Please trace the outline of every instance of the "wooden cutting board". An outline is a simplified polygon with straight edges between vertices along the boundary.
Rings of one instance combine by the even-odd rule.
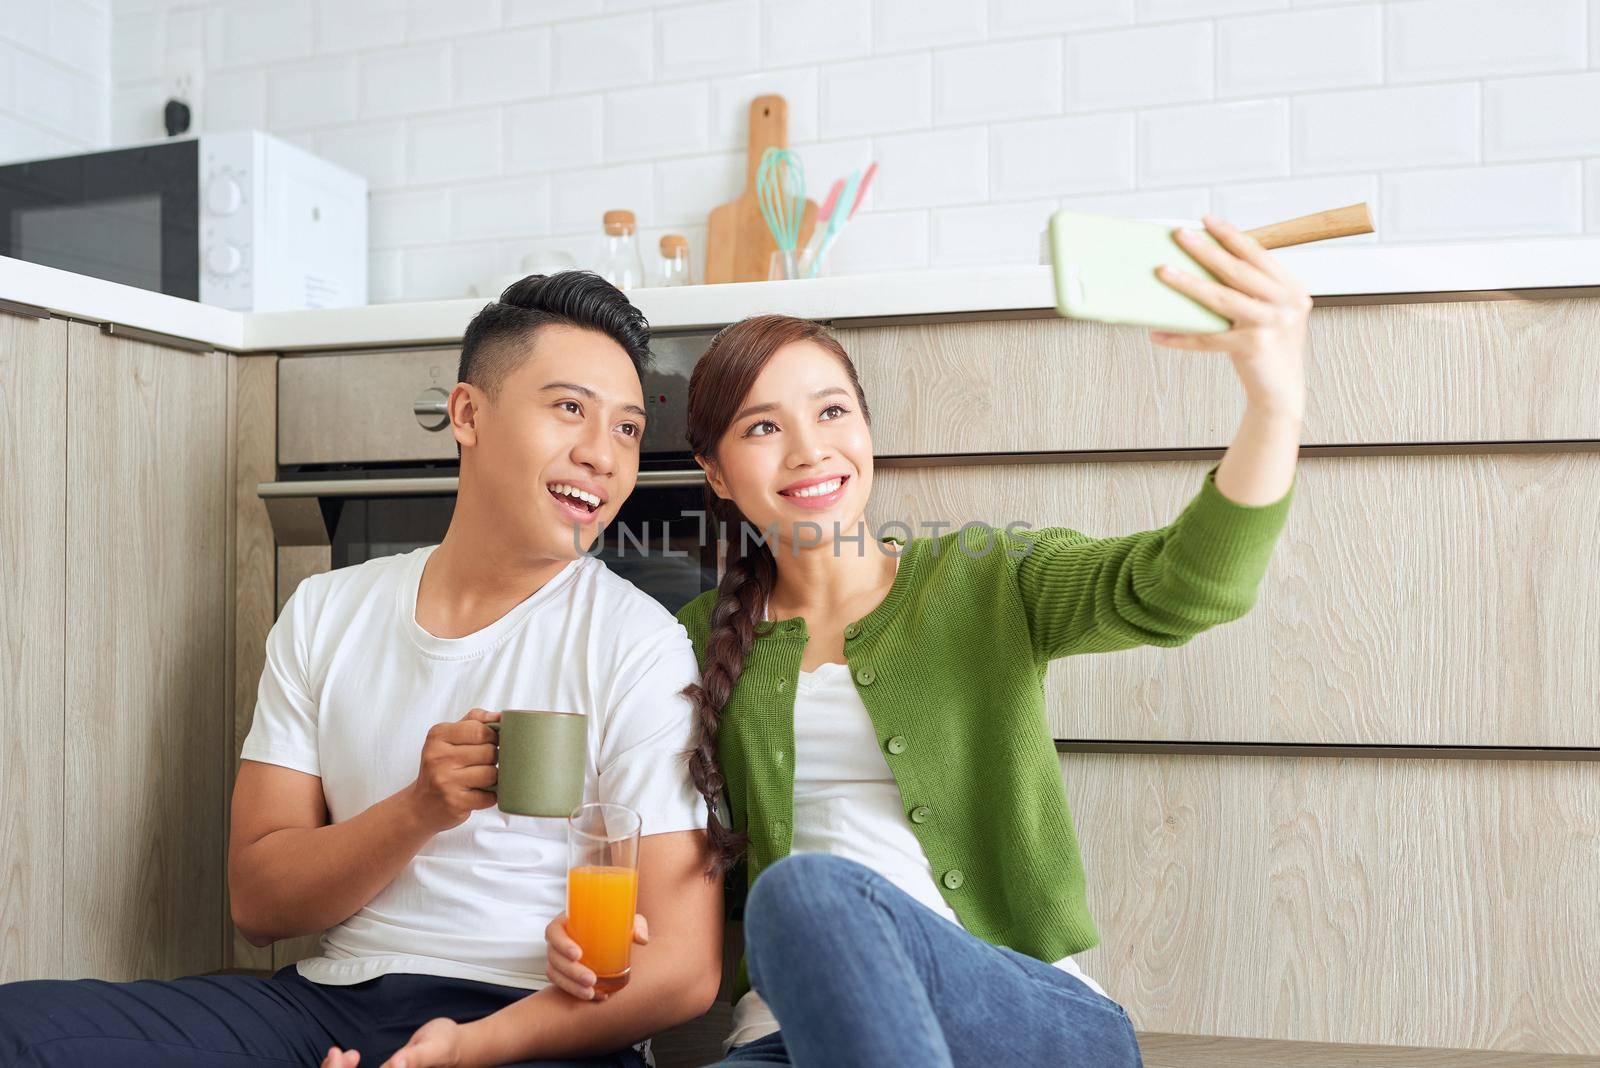
[[[776,250],[776,243],[761,214],[756,196],[756,172],[767,147],[787,148],[787,102],[780,94],[759,96],[751,103],[746,188],[739,198],[715,208],[709,216],[706,252],[705,282],[714,283],[767,280],[771,253]],[[805,203],[798,246],[803,249],[811,236],[817,210],[816,202],[808,197]],[[815,177],[807,176],[807,191],[817,188]]]

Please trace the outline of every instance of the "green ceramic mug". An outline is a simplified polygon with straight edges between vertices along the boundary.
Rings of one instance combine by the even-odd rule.
[[[587,718],[584,714],[538,710],[504,710],[499,721],[486,724],[498,733],[498,785],[491,788],[497,795],[499,809],[506,813],[530,816],[566,818],[582,803],[587,757]]]

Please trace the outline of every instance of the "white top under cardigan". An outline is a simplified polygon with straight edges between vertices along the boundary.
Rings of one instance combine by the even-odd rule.
[[[822,853],[844,857],[866,865],[930,910],[959,926],[959,919],[940,894],[927,858],[912,828],[865,706],[855,688],[848,664],[828,663],[798,676],[795,700],[794,827],[792,853]],[[750,1042],[779,1030],[778,1021],[753,989],[736,1004],[727,1048]],[[1104,991],[1068,957],[1054,964],[1102,995]]]

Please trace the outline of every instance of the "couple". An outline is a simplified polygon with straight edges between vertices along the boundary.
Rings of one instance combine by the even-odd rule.
[[[1163,529],[1097,540],[1067,529],[977,530],[895,544],[860,537],[874,461],[866,401],[847,353],[819,326],[775,315],[746,320],[720,332],[692,374],[689,441],[729,535],[722,583],[672,616],[583,552],[634,488],[645,416],[638,368],[647,355],[648,325],[620,292],[578,271],[517,282],[469,324],[449,411],[462,459],[457,507],[442,544],[305,580],[274,627],[234,798],[229,878],[236,925],[256,944],[322,930],[321,955],[267,977],[218,976],[126,983],[35,981],[0,987],[0,1062],[19,1065],[643,1065],[645,1038],[706,1011],[721,979],[722,875],[747,860],[746,956],[726,1065],[1140,1064],[1131,1024],[1071,957],[1098,941],[1043,704],[1043,667],[1052,657],[1178,643],[1248,610],[1287,511],[1304,402],[1302,363],[1308,297],[1251,237],[1208,219],[1219,246],[1179,238],[1222,282],[1173,272],[1166,281],[1235,321],[1222,335],[1151,335],[1157,345],[1228,353],[1247,397],[1237,437],[1177,520]],[[636,949],[629,986],[601,999],[563,926],[565,857],[563,821],[506,816],[495,809],[493,708],[575,709],[590,716],[585,800],[624,803],[643,815]],[[765,544],[738,531],[777,531]]]

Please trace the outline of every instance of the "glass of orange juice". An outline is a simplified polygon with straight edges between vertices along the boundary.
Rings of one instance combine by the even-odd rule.
[[[567,931],[582,950],[581,963],[596,973],[596,993],[609,994],[622,989],[628,982],[638,879],[637,864],[641,822],[639,814],[627,806],[604,803],[584,804],[573,811],[568,822],[569,849]]]

